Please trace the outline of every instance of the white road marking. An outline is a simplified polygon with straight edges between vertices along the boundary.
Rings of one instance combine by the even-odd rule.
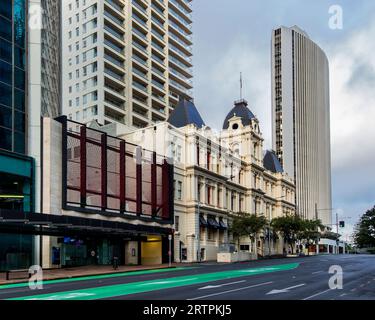
[[[241,283],[246,282],[246,280],[241,280],[243,281],[239,281],[228,283],[216,285],[208,285],[204,287],[199,288],[198,290],[210,289],[215,288],[219,288],[223,286],[225,286]]]
[[[163,284],[174,283],[190,281],[199,279],[197,278],[189,278],[187,279],[177,280],[173,280],[159,281],[148,283],[139,284],[139,286],[148,286],[158,284]]]
[[[303,299],[301,300],[308,300],[315,297],[325,293],[329,291],[331,291],[331,289],[327,289],[329,290],[326,290],[322,292],[320,292],[318,293]]]
[[[316,274],[323,273],[323,271],[315,271],[317,272],[312,272],[312,274]]]
[[[352,291],[350,292],[354,292],[358,289],[355,288],[350,290]]]
[[[267,282],[258,284],[245,287],[229,290],[221,292],[211,294],[203,296],[187,299],[188,300],[197,300],[209,297],[214,296],[225,294],[242,290],[244,290],[256,287],[272,284],[274,282],[270,281],[272,282]]]
[[[292,289],[300,287],[306,285],[304,282],[303,284],[301,284],[290,287],[283,289],[275,289],[267,293],[266,295],[276,294],[289,292]]]

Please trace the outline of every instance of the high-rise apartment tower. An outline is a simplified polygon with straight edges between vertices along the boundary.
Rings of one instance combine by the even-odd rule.
[[[95,119],[100,124],[116,123],[133,127],[144,127],[152,123],[166,120],[181,98],[192,99],[192,15],[191,0],[65,0],[62,6],[62,23],[64,28],[63,43],[63,112],[71,119],[86,123]]]

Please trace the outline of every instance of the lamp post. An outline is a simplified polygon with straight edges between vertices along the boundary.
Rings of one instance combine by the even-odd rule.
[[[201,261],[200,250],[200,202],[198,199],[198,208],[197,212],[198,218],[198,222],[197,239],[197,262],[199,262]]]

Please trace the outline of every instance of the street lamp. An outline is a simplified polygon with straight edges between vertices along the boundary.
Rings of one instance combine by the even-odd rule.
[[[198,208],[197,212],[198,216],[198,223],[197,240],[197,261],[199,262],[201,261],[200,248],[200,202],[198,199]]]

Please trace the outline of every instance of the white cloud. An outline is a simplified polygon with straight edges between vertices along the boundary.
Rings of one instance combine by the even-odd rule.
[[[203,66],[198,65],[199,74],[195,74],[195,87],[200,88],[197,92],[195,101],[207,125],[211,126],[215,129],[221,129],[222,124],[227,114],[233,106],[233,101],[239,99],[240,93],[240,71],[243,75],[243,96],[249,103],[249,108],[259,119],[265,143],[265,148],[271,148],[271,118],[270,59],[270,55],[264,55],[264,50],[258,50],[250,40],[248,36],[242,36],[232,39],[232,43],[226,45],[217,60],[211,59],[205,59],[205,63],[209,62],[209,65]]]
[[[372,119],[375,119],[375,96],[373,93],[375,83],[372,82],[371,76],[375,77],[375,61],[374,57],[375,47],[375,43],[373,39],[375,32],[375,21],[369,25],[352,34],[347,41],[340,45],[331,48],[330,66],[331,80],[331,123],[332,145],[332,162],[333,168],[349,168],[355,171],[355,166],[368,163],[371,158],[375,157],[375,126],[372,125]],[[368,168],[374,172],[373,168]]]

